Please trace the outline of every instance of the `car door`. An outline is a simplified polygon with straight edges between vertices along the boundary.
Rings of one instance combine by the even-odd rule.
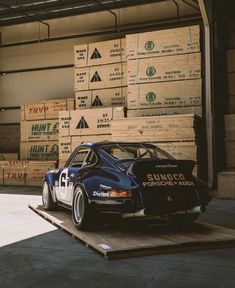
[[[59,184],[56,190],[56,196],[59,202],[61,202],[68,205],[72,205],[73,195],[73,190],[74,184],[73,179],[77,173],[78,175],[80,170],[86,163],[86,159],[91,149],[87,148],[78,148],[73,154],[67,166],[62,171],[59,177]]]

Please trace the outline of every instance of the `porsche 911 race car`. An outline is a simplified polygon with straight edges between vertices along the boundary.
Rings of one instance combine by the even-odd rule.
[[[132,218],[137,217],[150,218],[167,217],[172,221],[176,223],[192,223],[200,214],[206,210],[206,206],[211,199],[210,191],[205,183],[192,175],[192,171],[195,165],[194,161],[188,160],[177,160],[167,153],[154,145],[145,143],[103,142],[82,144],[75,149],[68,160],[64,168],[60,168],[56,170],[50,171],[46,174],[43,184],[42,201],[45,209],[50,210],[57,208],[57,206],[62,206],[72,210],[72,218],[74,223],[78,229],[86,229],[91,226],[95,220],[97,215],[105,215],[109,217],[112,215],[117,215],[121,218]]]

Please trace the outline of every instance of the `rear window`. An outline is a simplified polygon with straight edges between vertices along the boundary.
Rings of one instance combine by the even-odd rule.
[[[147,146],[143,144],[138,145],[124,144],[113,144],[111,145],[105,145],[101,147],[104,151],[114,158],[120,160],[131,160],[143,158],[145,159],[149,159],[153,158],[158,159],[168,159],[173,158],[167,152],[163,151],[157,147]]]

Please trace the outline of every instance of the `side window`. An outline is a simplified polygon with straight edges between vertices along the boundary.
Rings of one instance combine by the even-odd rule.
[[[94,151],[90,150],[90,151],[85,160],[84,166],[85,165],[87,166],[94,165],[96,164],[98,160],[97,156]]]
[[[90,149],[82,148],[81,150],[80,148],[71,160],[70,163],[70,167],[82,167],[87,156],[90,151]]]

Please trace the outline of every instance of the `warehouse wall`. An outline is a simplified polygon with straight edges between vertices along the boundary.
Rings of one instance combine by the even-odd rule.
[[[8,74],[4,76],[0,76],[0,107],[19,106],[28,101],[62,98],[73,97],[73,68],[65,68],[63,69],[47,70],[24,72]],[[43,42],[35,44],[10,47],[0,48],[0,71],[6,71],[28,69],[62,65],[73,65],[73,46],[77,44],[104,40],[117,37],[119,35],[109,35],[107,36],[99,36],[49,42]],[[92,14],[70,17],[48,21],[51,31],[51,38],[88,32],[108,29],[114,27],[114,19],[113,15],[106,11]],[[169,1],[121,9],[115,12],[118,16],[118,20],[120,25],[128,24],[143,21],[159,20],[172,17],[176,17],[176,7],[173,1]],[[38,40],[47,38],[47,26],[37,23],[30,23],[28,24],[3,27],[0,30],[3,45],[24,41]],[[0,123],[14,123],[19,122],[19,110],[13,110],[10,112],[4,112],[0,113]],[[195,9],[181,2],[180,11],[180,17],[198,13]]]

